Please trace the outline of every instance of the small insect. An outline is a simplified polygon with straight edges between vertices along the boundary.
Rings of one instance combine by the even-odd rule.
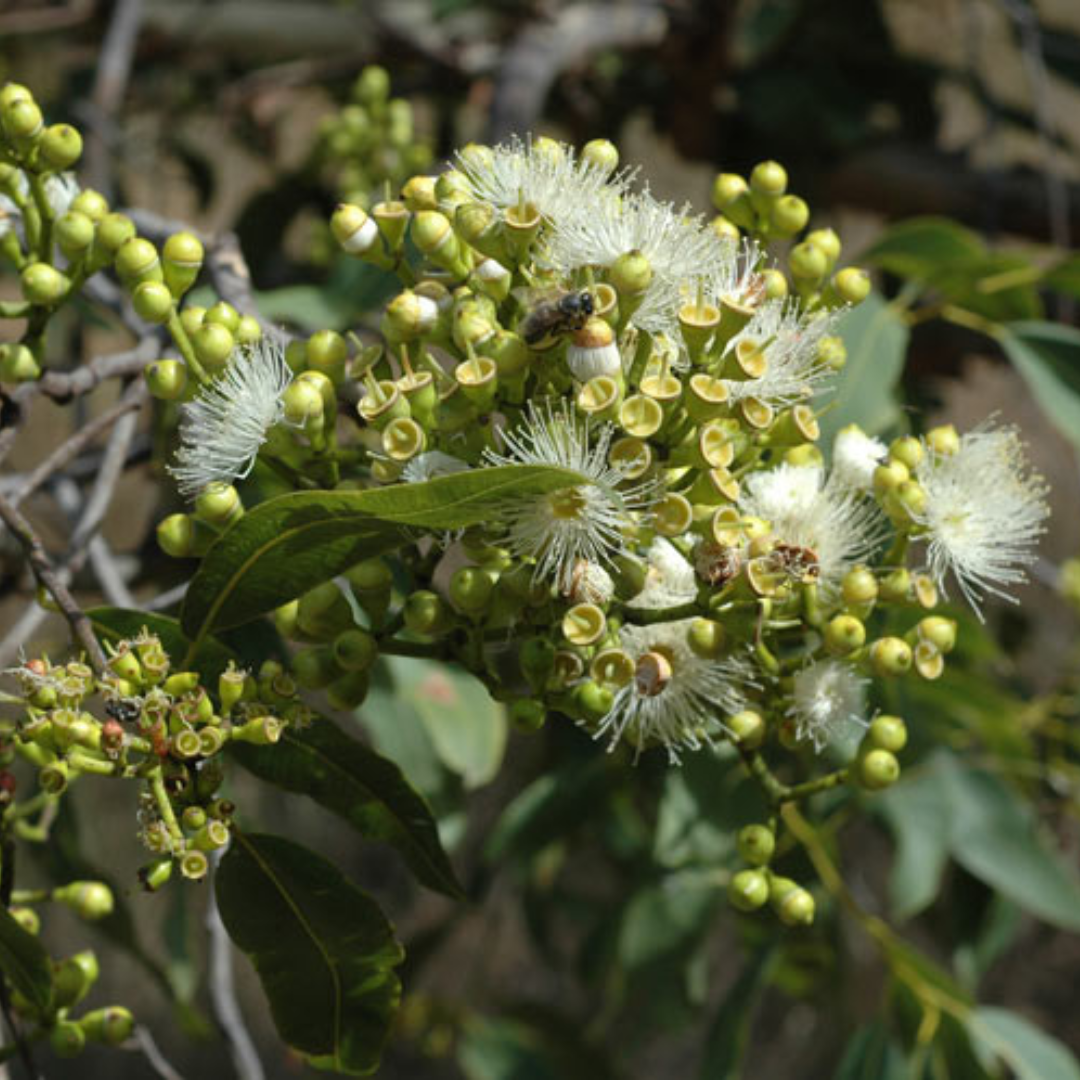
[[[108,716],[124,724],[134,724],[142,713],[142,704],[137,700],[126,698],[114,698],[105,703],[105,711]]]
[[[548,339],[571,333],[582,328],[594,311],[593,296],[587,291],[562,293],[541,302],[531,309],[520,324],[519,331],[525,342],[532,347],[538,345]]]

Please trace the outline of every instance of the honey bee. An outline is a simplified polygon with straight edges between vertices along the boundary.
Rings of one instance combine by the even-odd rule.
[[[544,300],[531,308],[519,325],[519,332],[526,343],[531,346],[537,346],[549,339],[571,333],[582,328],[594,311],[593,296],[587,291],[558,293]]]

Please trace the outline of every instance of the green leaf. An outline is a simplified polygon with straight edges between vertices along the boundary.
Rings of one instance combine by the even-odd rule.
[[[104,642],[114,643],[135,637],[145,628],[159,637],[175,667],[185,659],[190,644],[177,619],[152,613],[112,607],[100,607],[87,611],[96,635]],[[219,640],[208,638],[202,642],[189,663],[191,669],[199,671],[205,683],[212,685],[230,661],[238,662],[240,658],[235,652]]]
[[[771,946],[760,950],[749,959],[738,979],[727,993],[709,1030],[699,1074],[701,1080],[738,1080],[754,1014],[766,987],[777,959],[777,950]]]
[[[830,410],[821,417],[822,445],[829,446],[837,431],[848,424],[857,423],[869,434],[877,434],[895,425],[901,416],[896,397],[896,388],[904,366],[910,332],[892,307],[878,293],[871,293],[864,302],[845,315],[838,326],[847,348],[847,362],[840,376]]]
[[[581,1037],[580,1026],[533,1008],[519,1010],[521,1015],[498,1017],[469,1016],[463,1025],[457,1048],[457,1063],[467,1080],[613,1080],[614,1072],[601,1054]]]
[[[462,897],[462,891],[439,839],[435,821],[426,802],[408,783],[398,767],[349,736],[329,720],[320,717],[301,730],[286,729],[279,744],[269,747],[230,743],[233,756],[259,778],[292,793],[303,794],[343,818],[362,835],[389,843],[398,850],[419,880],[427,886],[452,897]]]
[[[180,618],[184,631],[197,642],[213,629],[240,625],[292,599],[360,561],[400,546],[408,536],[403,526],[440,530],[468,527],[490,517],[493,506],[510,494],[541,494],[584,481],[581,476],[569,470],[529,465],[511,465],[472,470],[424,482],[345,492],[312,491],[289,494],[266,501],[246,513],[212,545],[190,585]]]
[[[947,218],[919,217],[900,222],[885,229],[868,249],[862,252],[859,260],[902,277],[923,281],[933,281],[947,268],[960,262],[979,258],[986,253],[985,245],[976,233]]]
[[[1006,1064],[1018,1080],[1080,1080],[1080,1066],[1071,1051],[1060,1041],[1042,1031],[1020,1015],[1009,1010],[995,1007],[979,1007],[970,1013],[967,1020],[967,1029],[977,1052],[989,1070],[997,1058]]]
[[[1063,436],[1080,450],[1080,329],[1041,321],[1011,322],[1000,335],[999,340],[1011,362],[1027,383],[1031,392],[1048,418]]]
[[[715,873],[692,870],[683,870],[666,875],[660,880],[639,889],[629,902],[620,931],[618,956],[628,970],[659,964],[680,957],[695,945],[707,929],[722,898],[722,890],[718,888]]]
[[[373,899],[350,883],[332,863],[283,837],[237,833],[215,876],[215,889],[222,919],[233,941],[252,961],[263,985],[277,1029],[287,1044],[338,1071],[356,1076],[375,1071],[400,999],[400,982],[393,970],[405,955],[389,923]]]
[[[846,1045],[843,1057],[835,1075],[835,1080],[906,1080],[909,1074],[903,1053],[893,1040],[885,1026],[875,1021],[855,1031]]]
[[[1043,284],[1050,288],[1080,299],[1080,254],[1073,254],[1047,271],[1043,278]]]
[[[39,1010],[44,1011],[49,1008],[52,997],[52,977],[50,959],[40,941],[22,927],[6,909],[0,906],[0,970],[13,986]]]

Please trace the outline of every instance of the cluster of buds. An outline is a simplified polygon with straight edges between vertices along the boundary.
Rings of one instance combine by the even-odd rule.
[[[279,469],[326,487],[417,485],[451,474],[516,464],[571,469],[581,480],[547,494],[507,491],[491,507],[490,520],[458,536],[429,534],[304,595],[276,612],[279,630],[305,645],[293,659],[296,680],[348,708],[362,700],[378,652],[416,652],[461,663],[483,680],[526,730],[561,712],[613,747],[664,748],[674,762],[686,751],[733,745],[757,777],[766,775],[776,804],[841,782],[876,791],[896,779],[903,724],[872,713],[875,680],[940,677],[956,636],[956,622],[933,612],[949,579],[973,605],[1021,580],[1045,521],[1044,484],[1028,469],[1016,432],[986,425],[962,436],[949,425],[886,445],[852,425],[821,447],[820,396],[845,359],[836,319],[870,288],[862,270],[840,267],[840,242],[829,229],[800,234],[809,221],[779,165],[764,163],[741,186],[728,174],[716,182],[720,218],[706,221],[638,189],[613,145],[600,139],[581,150],[537,138],[495,147],[467,145],[439,176],[413,176],[392,203],[340,205],[330,225],[343,250],[399,277],[403,286],[381,313],[382,344],[365,347],[329,331],[286,347],[269,340],[227,362],[223,393],[202,390],[186,409],[214,414],[181,449],[180,485],[220,511],[200,503],[178,553],[197,554],[198,523],[226,525],[240,504],[231,483],[260,452]],[[786,921],[804,921],[813,904],[762,877]],[[795,240],[786,273],[769,259],[764,240]],[[850,763],[824,777],[814,765],[827,748]]]
[[[145,631],[111,648],[106,672],[98,674],[81,661],[56,666],[45,659],[33,659],[13,672],[21,685],[25,710],[9,731],[8,750],[36,766],[39,789],[45,798],[61,796],[78,777],[90,775],[135,780],[143,785],[139,818],[139,838],[157,858],[139,874],[148,889],[159,889],[177,866],[185,879],[200,880],[208,873],[208,854],[228,844],[233,806],[218,793],[224,774],[223,750],[230,740],[270,746],[279,740],[285,724],[304,724],[310,714],[296,697],[296,683],[272,662],[256,678],[230,665],[219,677],[214,697],[194,671],[174,671],[159,638]],[[101,716],[91,711],[99,701]],[[90,903],[83,889],[81,902]]]

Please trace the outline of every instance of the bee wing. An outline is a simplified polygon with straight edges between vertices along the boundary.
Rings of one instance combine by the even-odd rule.
[[[542,284],[531,286],[520,286],[511,290],[511,294],[526,309],[534,308],[543,303],[556,301],[566,294],[566,289],[554,284]]]

